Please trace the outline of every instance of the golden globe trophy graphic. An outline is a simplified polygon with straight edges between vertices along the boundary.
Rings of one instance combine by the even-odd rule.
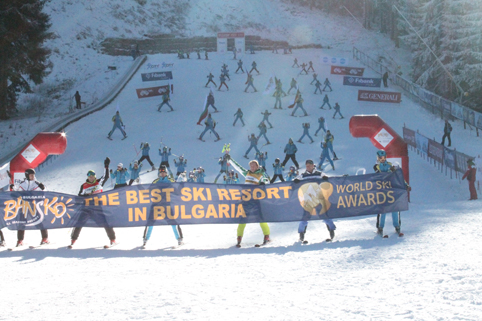
[[[321,215],[328,211],[331,205],[329,201],[329,198],[333,192],[333,185],[327,182],[323,182],[320,184],[314,182],[303,184],[298,190],[298,198],[303,209],[310,213],[312,215]],[[316,213],[316,207],[321,204],[321,208],[319,214]]]

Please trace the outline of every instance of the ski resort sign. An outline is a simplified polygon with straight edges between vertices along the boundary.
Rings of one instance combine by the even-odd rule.
[[[331,74],[340,75],[362,76],[363,76],[364,72],[364,68],[353,67],[335,66],[332,65],[331,68]]]
[[[381,87],[381,78],[356,77],[344,76],[343,83],[343,85],[354,86],[375,87]]]
[[[358,101],[382,102],[395,103],[400,103],[401,101],[401,93],[397,92],[393,92],[373,91],[359,90],[358,93]]]
[[[163,86],[159,86],[155,87],[145,88],[136,89],[136,92],[139,99],[144,98],[159,96],[161,96],[165,93],[169,93],[169,87],[170,86],[167,85]]]
[[[8,193],[0,193],[0,228],[7,227],[12,230],[84,227],[128,227],[162,225],[207,224],[231,224],[265,222],[290,222],[306,220],[320,220],[330,218],[342,218],[408,210],[408,195],[406,190],[402,170],[391,173],[377,173],[364,175],[343,177],[331,177],[327,180],[320,179],[309,179],[298,183],[286,182],[270,185],[220,184],[207,184],[182,182],[136,185],[82,197],[63,193],[49,192],[16,191]]]

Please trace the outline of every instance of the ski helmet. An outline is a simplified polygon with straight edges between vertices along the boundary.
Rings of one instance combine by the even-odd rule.
[[[119,167],[123,168],[123,163],[120,163],[116,166]]]
[[[161,165],[159,168],[159,172],[166,172],[167,168],[165,165]]]
[[[25,176],[28,180],[29,179],[29,175],[32,174],[34,174],[35,176],[36,173],[34,169],[30,168],[28,169],[26,169],[25,172]]]
[[[94,176],[95,178],[96,175],[94,171],[93,170],[89,170],[87,173],[87,176]]]
[[[289,168],[291,172],[294,172],[295,171],[295,167],[294,166],[290,166],[290,168]]]
[[[386,157],[387,155],[385,151],[383,150],[378,150],[377,153],[377,157],[381,157],[385,156]]]
[[[234,170],[230,170],[229,173],[229,175],[234,175],[235,174]]]
[[[280,161],[279,157],[278,159],[277,157],[275,160],[276,163],[279,163]]]

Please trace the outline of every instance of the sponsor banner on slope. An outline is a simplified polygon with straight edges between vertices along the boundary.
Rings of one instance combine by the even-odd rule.
[[[408,210],[408,196],[404,182],[403,173],[400,169],[392,173],[378,173],[355,176],[303,180],[299,183],[285,182],[271,185],[176,183],[161,183],[130,186],[84,197],[54,192],[18,192],[0,193],[0,228],[7,227],[12,230],[23,229],[44,229],[82,227],[128,227],[157,225],[212,224],[231,224],[265,222],[285,222],[350,217]]]
[[[142,73],[141,76],[143,82],[153,81],[168,80],[173,79],[172,71],[166,71],[162,72],[156,72],[146,73]]]
[[[320,59],[322,64],[336,65],[345,66],[348,64],[348,59],[343,57],[337,57],[325,56],[321,56]]]
[[[415,148],[417,147],[417,145],[415,137],[415,131],[412,130],[406,127],[403,127],[403,138],[406,143],[411,146]]]
[[[331,74],[340,75],[362,76],[363,76],[364,72],[364,68],[353,67],[337,66],[333,66],[332,64],[331,69]]]
[[[141,98],[145,98],[158,96],[162,96],[164,93],[169,92],[169,87],[170,86],[167,85],[163,86],[159,86],[155,87],[145,88],[136,89],[136,92],[139,99]]]
[[[344,76],[343,83],[343,85],[354,86],[375,87],[381,87],[381,78],[377,78],[359,77]]]
[[[400,103],[401,101],[401,93],[397,92],[374,91],[359,90],[358,93],[358,101],[382,102],[393,103]]]
[[[444,157],[443,152],[444,154],[444,146],[441,144],[433,140],[429,139],[428,144],[428,157],[429,157],[442,164],[443,166]]]
[[[145,64],[145,70],[150,71],[165,69],[167,68],[172,69],[174,66],[174,62],[158,62],[160,63],[153,62],[149,62]]]

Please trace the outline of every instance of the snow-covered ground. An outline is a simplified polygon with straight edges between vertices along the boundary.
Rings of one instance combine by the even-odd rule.
[[[298,244],[297,223],[270,224],[273,243],[263,248],[252,247],[263,239],[258,223],[246,226],[242,249],[234,248],[237,225],[197,225],[183,226],[185,245],[172,249],[176,242],[169,227],[155,227],[147,250],[140,250],[143,228],[115,229],[120,246],[107,250],[101,248],[108,241],[103,229],[84,228],[74,250],[65,249],[70,242],[70,230],[62,229],[48,231],[52,244],[47,248],[0,253],[3,281],[0,299],[3,303],[0,320],[152,320],[323,320],[327,319],[354,320],[404,319],[425,320],[480,320],[482,316],[481,258],[477,235],[480,224],[480,201],[468,202],[468,189],[465,182],[449,179],[415,153],[410,152],[410,184],[412,188],[410,210],[402,213],[402,228],[406,237],[399,238],[392,234],[391,220],[388,215],[385,229],[390,235],[389,240],[375,236],[375,216],[338,220],[335,242],[325,243],[328,233],[323,222],[310,222],[306,238],[311,242],[302,246]],[[370,172],[376,158],[376,150],[368,140],[351,138],[348,127],[349,117],[359,114],[378,114],[400,134],[403,124],[430,137],[441,138],[443,122],[404,96],[401,104],[358,103],[356,99],[358,87],[342,86],[342,76],[329,75],[329,66],[319,63],[326,50],[296,50],[291,56],[261,52],[241,57],[247,67],[255,59],[261,75],[254,75],[257,93],[244,93],[246,74],[233,74],[237,66],[231,55],[210,54],[210,60],[177,60],[175,55],[154,55],[147,58],[150,63],[173,62],[174,88],[171,104],[176,110],[172,113],[156,111],[159,100],[137,98],[135,88],[146,87],[141,81],[142,68],[110,106],[73,124],[66,129],[68,145],[65,153],[37,174],[50,191],[76,194],[89,168],[101,173],[104,157],[110,156],[113,168],[118,162],[128,164],[135,159],[140,142],[150,142],[152,160],[159,166],[160,158],[157,153],[161,140],[177,155],[183,154],[188,159],[188,169],[199,166],[206,168],[206,182],[212,182],[219,171],[217,161],[224,143],[231,143],[231,155],[246,166],[248,161],[242,158],[248,146],[247,135],[258,132],[257,127],[266,108],[272,113],[270,120],[274,127],[267,134],[272,144],[261,149],[268,152],[267,172],[272,173],[273,159],[284,157],[283,149],[290,136],[297,141],[302,134],[301,123],[310,122],[314,143],[297,144],[300,166],[308,158],[318,159],[320,136],[314,137],[318,117],[323,116],[335,137],[334,148],[340,158],[334,171],[326,167],[327,176],[353,174],[361,167]],[[212,114],[218,124],[216,128],[222,139],[215,143],[213,135],[206,134],[204,143],[196,139],[204,128],[196,125],[208,89],[204,87],[209,70],[217,76],[223,63],[228,64],[232,75],[228,90],[214,91],[219,113]],[[280,78],[286,92],[292,77],[297,77],[309,117],[292,117],[286,107],[294,98],[294,93],[282,99],[284,110],[273,110],[274,98],[262,91],[273,74]],[[334,91],[328,94],[332,103],[339,102],[345,120],[332,120],[333,110],[319,110],[323,95],[313,95],[312,75],[298,75],[300,70],[291,66],[295,57],[301,62],[313,61],[319,79],[330,78]],[[475,156],[481,149],[481,142],[456,121],[451,142],[459,151]],[[351,45],[379,50],[374,39],[347,32],[346,37],[329,55],[350,58]],[[119,131],[114,132],[113,141],[105,139],[118,104],[129,137],[122,141]],[[246,125],[233,127],[234,113],[239,107],[244,111]],[[39,231],[27,231],[25,242],[35,244],[41,240]],[[4,230],[8,245],[13,245],[17,237],[15,231]],[[155,172],[141,175],[143,184],[154,180]],[[100,91],[109,85],[104,82],[96,85]],[[264,4],[274,7],[274,0]],[[361,66],[352,60],[350,66]],[[367,76],[376,75],[368,69]]]
[[[206,225],[184,226],[185,245],[176,249],[169,248],[176,243],[169,228],[156,227],[147,250],[138,250],[142,240],[142,228],[116,229],[117,238],[122,244],[111,250],[100,249],[107,240],[103,229],[84,229],[75,250],[68,250],[69,230],[50,230],[51,247],[47,249],[2,252],[4,319],[24,319],[34,315],[36,319],[174,319],[187,320],[210,319],[281,319],[285,320],[342,318],[358,320],[375,319],[457,319],[476,320],[481,318],[480,251],[474,239],[481,221],[479,202],[467,202],[468,188],[456,180],[450,180],[418,156],[411,152],[411,183],[413,190],[409,212],[402,213],[403,238],[379,239],[375,234],[375,217],[337,221],[336,239],[332,244],[322,242],[329,233],[321,222],[311,222],[307,232],[308,246],[297,245],[297,223],[270,224],[273,245],[259,249],[251,247],[263,238],[258,224],[247,225],[242,249],[235,248],[236,225]],[[110,156],[114,165],[119,162],[127,164],[136,158],[135,147],[147,140],[152,146],[151,155],[157,166],[160,160],[156,152],[161,140],[177,155],[183,154],[188,160],[188,167],[203,166],[207,173],[206,181],[212,181],[219,170],[216,160],[224,143],[232,143],[232,156],[240,161],[248,146],[247,135],[256,132],[264,110],[272,112],[270,120],[274,127],[267,132],[272,144],[262,148],[269,153],[268,170],[276,157],[283,157],[283,148],[290,136],[296,140],[302,135],[302,122],[311,122],[313,135],[317,117],[325,115],[329,129],[335,134],[335,150],[342,159],[336,162],[336,170],[326,169],[328,175],[354,174],[360,166],[370,170],[375,160],[375,149],[368,140],[351,138],[348,128],[349,117],[356,114],[378,114],[400,133],[403,123],[430,136],[438,136],[444,123],[404,97],[401,105],[357,103],[355,87],[343,87],[341,76],[329,76],[329,66],[318,63],[322,50],[302,50],[290,55],[280,55],[264,52],[243,56],[243,61],[249,64],[255,57],[261,74],[254,76],[259,93],[244,93],[246,75],[231,74],[230,90],[214,91],[217,107],[222,111],[213,115],[222,140],[217,142],[207,133],[205,143],[196,140],[203,128],[196,125],[208,89],[204,88],[207,70],[217,70],[224,61],[235,71],[235,61],[228,55],[223,57],[213,54],[210,61],[176,60],[174,55],[154,55],[147,62],[174,62],[174,94],[171,102],[176,112],[157,111],[157,101],[137,99],[135,89],[142,85],[139,72],[110,107],[85,118],[67,128],[68,147],[65,153],[37,175],[51,190],[75,194],[89,169],[101,172],[103,158]],[[320,110],[322,95],[313,95],[312,75],[298,77],[309,117],[292,117],[286,107],[294,95],[282,99],[284,110],[273,110],[274,98],[261,91],[274,73],[286,83],[300,71],[290,66],[294,57],[301,61],[313,60],[317,73],[332,80],[334,91],[328,94],[332,102],[340,102],[345,119],[336,121],[331,118],[333,111]],[[454,123],[453,145],[469,153],[481,142],[463,130],[461,124]],[[118,103],[129,137],[122,142],[119,132],[114,133],[112,141],[105,139]],[[314,144],[298,144],[297,160],[319,157],[319,136]],[[246,127],[232,126],[236,109],[241,107],[245,114]],[[40,239],[39,231],[28,231],[25,242],[35,245]],[[17,298],[26,293],[34,299],[20,305]],[[15,243],[15,231],[5,231],[9,244]],[[152,181],[156,173],[142,174],[142,182]],[[391,221],[387,218],[386,230],[391,231]]]

